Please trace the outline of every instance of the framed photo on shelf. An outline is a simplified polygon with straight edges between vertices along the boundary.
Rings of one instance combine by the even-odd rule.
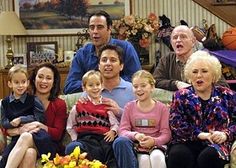
[[[80,1],[79,4],[77,0],[65,1],[53,1],[17,0],[12,0],[14,9],[17,14],[25,27],[29,35],[44,35],[55,34],[53,35],[62,34],[75,34],[81,31],[82,28],[88,28],[88,19],[89,15],[95,11],[100,10],[104,10],[109,13],[112,19],[115,20],[119,19],[125,16],[130,14],[130,0],[117,0],[113,1],[109,0],[96,1],[92,0]]]
[[[13,63],[14,65],[21,64],[25,64],[25,61],[24,56],[14,56],[13,59]]]
[[[59,63],[57,59],[58,47],[57,42],[31,42],[27,43],[27,67],[33,67],[41,63],[47,62],[51,62],[53,64]]]

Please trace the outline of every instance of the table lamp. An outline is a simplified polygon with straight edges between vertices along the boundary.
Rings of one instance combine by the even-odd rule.
[[[13,58],[14,56],[12,48],[12,36],[17,35],[25,35],[26,33],[26,31],[24,27],[19,18],[14,11],[2,11],[0,14],[0,35],[6,35],[6,39],[7,45],[8,46],[6,56],[8,60],[8,62],[6,66],[4,67],[7,69],[13,66]]]

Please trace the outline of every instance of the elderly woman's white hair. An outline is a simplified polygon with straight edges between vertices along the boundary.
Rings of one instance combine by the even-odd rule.
[[[213,75],[213,83],[216,83],[220,79],[222,74],[221,69],[222,67],[220,62],[215,56],[211,55],[206,51],[199,50],[199,51],[194,52],[189,58],[185,66],[184,70],[184,74],[187,80],[190,80],[190,76],[192,69],[193,66],[192,66],[195,62],[202,61],[208,64],[209,67]]]

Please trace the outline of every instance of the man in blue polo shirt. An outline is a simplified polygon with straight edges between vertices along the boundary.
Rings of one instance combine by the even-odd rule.
[[[122,79],[120,76],[120,71],[122,71],[124,65],[123,62],[122,55],[122,50],[119,46],[111,45],[106,45],[101,48],[101,49],[98,55],[99,55],[99,69],[102,75],[103,85],[102,96],[110,99],[104,100],[104,101],[101,103],[109,105],[108,110],[112,111],[116,116],[119,121],[121,117],[123,112],[123,109],[126,103],[135,99],[135,97],[132,88],[133,88],[131,83]],[[75,141],[72,142],[67,145],[65,150],[65,154],[69,154],[73,151],[76,146],[80,146],[80,147],[82,151],[86,151],[86,148],[80,140]],[[104,151],[102,150],[105,150],[101,147],[100,149],[96,148],[96,150]],[[86,100],[84,100],[84,103],[86,103]]]
[[[90,43],[79,49],[73,59],[70,70],[65,83],[64,89],[64,93],[67,94],[74,93],[82,91],[81,82],[82,76],[88,71],[92,69],[98,70],[98,52],[101,47],[107,44],[111,44],[119,46],[123,49],[124,54],[123,55],[124,65],[123,69],[120,74],[123,79],[127,81],[131,81],[132,74],[141,69],[141,65],[137,54],[134,48],[130,42],[111,38],[112,25],[112,21],[110,17],[106,12],[102,11],[98,11],[90,15],[89,19],[89,32],[92,43]]]

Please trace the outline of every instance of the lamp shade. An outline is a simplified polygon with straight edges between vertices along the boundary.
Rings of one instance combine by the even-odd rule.
[[[0,13],[0,35],[23,35],[27,34],[25,29],[19,18],[14,11],[4,11]]]

